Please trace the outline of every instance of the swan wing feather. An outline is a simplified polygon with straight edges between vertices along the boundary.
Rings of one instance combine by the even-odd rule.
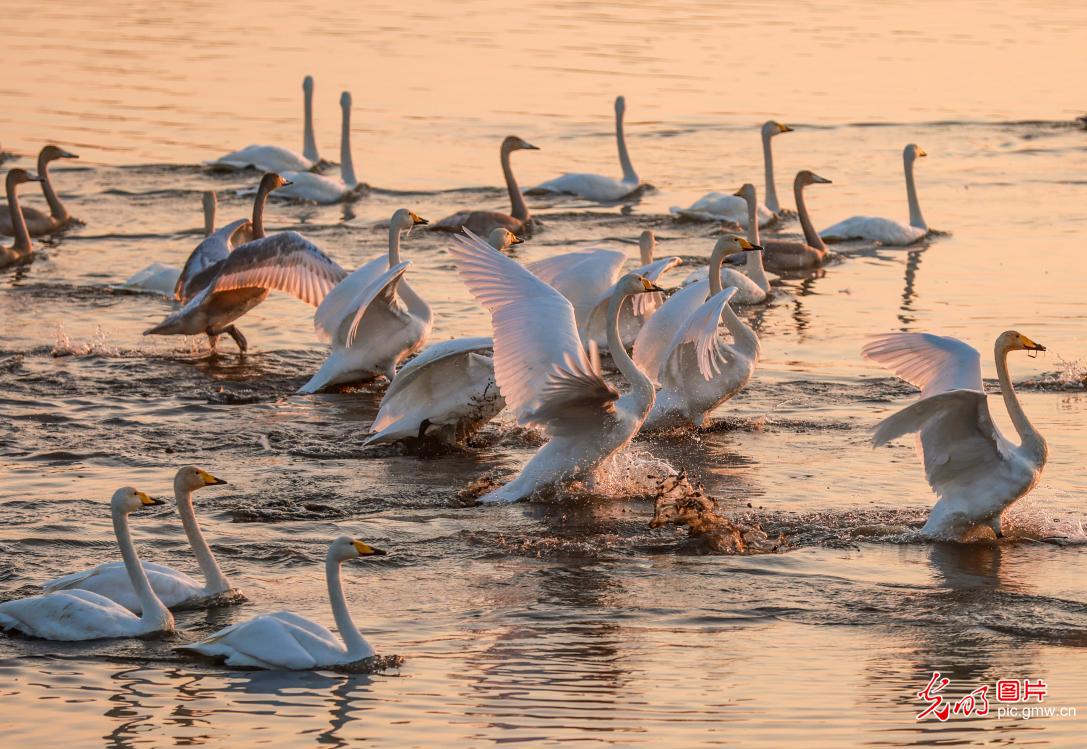
[[[708,280],[704,278],[681,289],[666,300],[662,306],[645,322],[638,334],[633,347],[633,360],[640,370],[646,373],[654,382],[659,383],[661,372],[671,350],[671,344],[675,336],[685,323],[705,301],[709,290]]]
[[[296,232],[285,231],[252,241],[236,249],[219,265],[220,269],[211,288],[213,293],[244,288],[265,288],[285,292],[312,306],[318,306],[324,298],[347,274],[342,268],[315,245]]]
[[[925,333],[892,333],[873,337],[862,349],[862,356],[888,369],[900,378],[921,389],[923,398],[950,390],[968,390],[984,392],[981,374],[980,355],[976,349],[956,338]]]

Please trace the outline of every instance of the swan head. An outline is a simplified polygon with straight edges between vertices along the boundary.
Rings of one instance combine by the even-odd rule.
[[[328,552],[329,558],[337,562],[371,556],[382,556],[387,555],[385,551],[371,546],[363,541],[346,536],[341,536],[333,541]]]
[[[176,489],[191,491],[208,486],[228,484],[225,480],[220,479],[201,469],[195,466],[190,465],[183,467],[176,472],[174,483]]]
[[[6,178],[6,186],[10,189],[17,185],[32,182],[38,182],[42,181],[39,176],[24,169],[18,168],[10,169]]]
[[[389,225],[397,231],[409,230],[415,226],[428,224],[429,222],[408,209],[402,208],[394,212]]]
[[[341,95],[340,100],[340,104],[343,109],[348,110],[352,107],[352,97],[349,91],[344,91]]]
[[[281,187],[292,184],[293,183],[277,173],[273,172],[269,172],[263,175],[260,185],[260,189],[270,192]]]
[[[502,251],[507,249],[512,245],[523,243],[524,240],[520,238],[505,228],[497,227],[490,232],[488,239],[488,243],[497,250]]]
[[[802,170],[797,173],[795,180],[795,184],[798,186],[804,186],[812,184],[832,184],[831,180],[822,177],[808,170]]]
[[[512,152],[518,150],[540,150],[538,147],[529,143],[518,136],[511,135],[504,138],[500,149],[506,152]]]
[[[314,89],[314,78],[310,75],[306,75],[303,80],[303,89],[306,94],[312,94]]]
[[[927,153],[917,145],[910,143],[904,149],[903,156],[906,161],[913,161],[919,158],[927,156]]]
[[[626,295],[631,295],[665,291],[647,278],[639,274],[631,273],[621,278],[616,285],[616,290]]]
[[[1016,331],[1005,331],[997,340],[997,349],[1006,352],[1010,351],[1023,350],[1036,354],[1047,350],[1045,346],[1035,342],[1029,338]]]
[[[43,147],[39,154],[38,160],[39,164],[49,162],[60,159],[79,159],[78,155],[62,149],[55,145],[50,144]]]
[[[733,195],[735,196],[744,198],[749,204],[757,202],[757,195],[755,186],[751,183],[746,183]]]
[[[161,500],[156,499],[131,487],[124,487],[117,490],[111,498],[111,508],[115,511],[126,515],[137,511],[146,506],[153,506],[166,504]]]
[[[713,252],[715,254],[720,253],[729,254],[747,251],[762,251],[763,247],[752,243],[742,236],[734,235],[725,235],[717,239]]]
[[[762,125],[761,132],[764,137],[771,137],[785,133],[792,132],[794,129],[771,119]]]
[[[621,95],[616,97],[614,107],[617,115],[622,116],[625,112],[626,105],[624,96]]]

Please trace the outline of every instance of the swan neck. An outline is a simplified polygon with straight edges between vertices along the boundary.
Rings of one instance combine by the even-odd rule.
[[[642,419],[646,416],[653,405],[655,397],[655,389],[653,383],[637,366],[627,353],[619,331],[619,313],[629,294],[617,288],[609,302],[606,334],[609,351],[615,364],[621,373],[631,384],[632,388],[631,392],[642,411]]]
[[[140,602],[141,608],[141,621],[150,624],[159,624],[163,630],[172,628],[173,618],[169,611],[154,593],[138,555],[131,537],[127,514],[118,508],[113,508],[112,513],[113,526],[127,574]]]
[[[214,197],[204,200],[204,232],[206,237],[214,233],[215,229],[216,215],[217,210],[216,201]]]
[[[908,156],[904,158],[904,167],[911,226],[928,232],[928,225],[923,217],[919,203],[914,176],[914,159]]]
[[[623,120],[623,112],[620,110],[616,110],[616,136],[619,159],[623,174],[622,182],[638,185],[640,181],[632,165],[626,145]]]
[[[319,154],[316,143],[313,122],[313,89],[310,87],[304,87],[304,138],[303,155],[305,159],[316,164],[319,160]]]
[[[816,230],[814,228],[804,202],[803,192],[804,184],[798,180],[794,182],[794,196],[796,203],[799,217],[806,243],[810,246],[820,250],[826,251],[826,246]]]
[[[709,296],[713,296],[722,291],[721,273],[725,252],[724,246],[719,247],[715,245],[713,252],[711,254],[708,272],[709,292]]]
[[[175,485],[175,498],[184,531],[196,558],[205,580],[205,590],[208,595],[229,591],[230,587],[200,529],[193,506],[191,490]]]
[[[369,652],[369,648],[365,640],[353,621],[349,612],[341,580],[341,562],[334,558],[330,552],[326,562],[326,576],[330,602],[335,622],[349,655],[355,655],[362,657]]]
[[[998,344],[995,351],[995,359],[1001,393],[1013,425],[1020,438],[1023,447],[1030,449],[1044,448],[1045,443],[1037,433],[1024,411],[1012,383],[1007,363],[1008,349]]]
[[[748,251],[745,267],[745,274],[764,292],[769,293],[771,286],[768,278],[766,274],[764,264],[763,251]]]
[[[757,199],[755,196],[745,197],[748,218],[747,237],[748,241],[756,245],[760,245],[760,229],[758,220]]]
[[[53,188],[49,172],[49,161],[40,155],[37,163],[38,174],[42,180],[41,184],[43,193],[46,200],[50,207],[50,211],[53,218],[59,223],[64,223],[68,221],[70,216],[67,210]]]
[[[769,133],[763,132],[762,137],[764,162],[765,194],[764,198],[766,207],[774,213],[779,213],[781,209],[778,201],[774,179],[772,148],[771,141],[772,137]]]
[[[7,197],[14,237],[13,251],[20,254],[29,254],[32,249],[31,240],[21,208],[19,204],[17,193],[17,185],[9,179],[7,186]]]
[[[340,150],[341,172],[341,179],[349,189],[353,189],[359,184],[354,169],[350,139],[350,108],[344,105],[342,116],[341,146]]]
[[[389,245],[388,249],[389,269],[400,263],[400,252],[401,230],[396,226],[395,222],[390,224],[389,235]]]
[[[270,190],[262,183],[255,198],[253,210],[252,222],[253,230],[253,239],[259,239],[265,236],[263,217],[266,204]]]
[[[654,249],[653,242],[647,241],[639,244],[640,256],[640,261],[642,266],[646,266],[654,262]]]
[[[511,215],[523,223],[529,221],[529,212],[526,203],[513,174],[511,164],[511,150],[503,146],[500,153],[501,165],[511,203]]]

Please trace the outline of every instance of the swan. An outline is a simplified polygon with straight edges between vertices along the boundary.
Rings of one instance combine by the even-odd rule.
[[[822,266],[828,255],[828,251],[822,239],[815,230],[807,211],[802,189],[808,184],[831,184],[831,180],[821,177],[808,170],[800,170],[794,180],[794,193],[799,219],[805,239],[803,242],[793,240],[771,239],[760,243],[758,227],[748,230],[748,240],[763,247],[763,261],[766,266],[778,271],[798,270]],[[743,197],[747,202],[749,214],[753,213],[756,199],[754,186],[749,183],[743,186],[737,194]],[[734,256],[727,259],[730,263],[739,259]],[[750,255],[743,260],[750,263]]]
[[[890,219],[864,216],[854,216],[839,222],[821,231],[820,235],[824,240],[831,241],[860,240],[878,242],[884,245],[903,246],[911,244],[921,239],[929,232],[929,228],[921,213],[914,177],[914,164],[915,160],[928,154],[915,144],[908,144],[903,151],[904,169],[910,217],[909,224]]]
[[[358,182],[354,169],[350,141],[350,118],[352,102],[351,93],[344,91],[341,96],[342,121],[340,154],[341,162],[341,174],[339,178],[325,176],[306,171],[286,171],[281,174],[291,183],[277,192],[277,196],[288,199],[310,201],[320,204],[332,204],[355,198],[364,186]]]
[[[762,246],[735,235],[723,235],[716,240],[707,268],[701,268],[694,271],[684,280],[683,285],[688,286],[695,283],[708,284],[707,280],[719,256],[721,263],[730,252],[747,258],[743,261],[742,271],[732,268],[722,268],[719,273],[722,288],[734,286],[737,290],[731,302],[738,307],[763,303],[770,297],[771,285],[763,263],[763,250]],[[757,227],[753,233],[749,230],[749,234],[757,235]]]
[[[176,473],[174,481],[174,494],[184,530],[205,580],[204,585],[186,574],[170,567],[150,562],[142,562],[142,566],[158,599],[169,608],[190,607],[195,603],[207,602],[209,598],[234,591],[221,570],[198,525],[192,502],[192,492],[205,486],[222,485],[228,483],[194,466],[185,466]],[[90,591],[120,604],[134,613],[141,613],[140,598],[133,586],[124,562],[108,562],[80,572],[73,573],[51,580],[41,587],[48,593],[65,590],[77,590]]]
[[[46,145],[39,153],[37,164],[37,174],[41,178],[42,190],[50,209],[50,213],[44,213],[33,207],[23,207],[23,214],[30,236],[37,237],[56,233],[68,227],[74,221],[52,186],[48,166],[50,162],[60,159],[78,159],[77,155],[64,150],[54,145]],[[0,234],[14,237],[14,224],[10,217],[9,212],[0,207]]]
[[[360,541],[342,535],[330,544],[325,563],[327,587],[334,619],[339,633],[338,637],[322,625],[289,611],[281,611],[260,615],[244,622],[226,627],[202,641],[176,647],[178,651],[225,659],[226,665],[273,670],[309,670],[349,664],[374,656],[374,651],[353,622],[347,606],[339,568],[344,561],[387,553]]]
[[[439,230],[458,232],[463,228],[467,228],[477,234],[486,235],[497,227],[506,229],[515,234],[531,234],[535,225],[512,171],[510,160],[511,153],[518,150],[539,150],[537,146],[528,143],[519,137],[510,135],[503,140],[500,149],[500,160],[511,204],[511,215],[493,211],[461,211],[438,221],[433,228]]]
[[[303,79],[304,102],[304,146],[303,153],[299,154],[283,147],[268,145],[249,145],[244,148],[221,157],[207,164],[214,169],[233,170],[255,169],[259,171],[270,172],[306,171],[318,166],[320,161],[314,135],[312,108],[314,85],[313,77],[308,75]]]
[[[400,369],[383,397],[369,436],[363,445],[389,443],[409,439],[435,439],[447,444],[463,443],[501,411],[505,404],[495,381],[492,338],[480,337],[449,340],[432,345]]]
[[[228,253],[220,261],[210,256],[209,263],[187,282],[184,291],[192,294],[181,307],[155,326],[145,331],[143,335],[208,335],[213,351],[219,335],[226,333],[232,337],[243,354],[247,349],[247,341],[233,322],[264,301],[273,289],[288,293],[313,306],[319,305],[329,291],[347,275],[342,268],[318,248],[295,231],[285,231],[265,237],[263,226],[263,210],[268,193],[287,182],[276,173],[263,177],[254,208],[252,227],[253,240]]]
[[[521,424],[542,426],[551,437],[514,480],[480,498],[483,503],[511,502],[526,498],[540,490],[580,476],[592,479],[597,469],[632,440],[654,402],[654,385],[628,356],[619,338],[618,315],[623,302],[631,295],[662,291],[647,279],[629,273],[615,287],[609,309],[608,344],[617,368],[631,382],[632,390],[623,397],[605,381],[589,359],[579,337],[572,307],[567,299],[515,261],[499,253],[470,232],[465,236],[458,235],[451,251],[459,273],[473,295],[491,314],[494,331],[494,368],[500,391]]]
[[[135,591],[143,614],[138,617],[123,606],[99,594],[85,590],[59,591],[0,603],[0,628],[54,641],[79,641],[103,638],[136,637],[158,632],[174,630],[174,619],[169,610],[157,597],[139,560],[128,526],[128,515],[145,506],[165,504],[129,487],[117,489],[110,502],[113,525],[127,574]]]
[[[496,249],[503,252],[508,250],[514,245],[521,244],[525,241],[507,229],[500,227],[496,227],[490,233],[488,237],[488,243]]]
[[[618,201],[637,191],[642,185],[631,163],[624,137],[623,121],[625,110],[625,98],[619,95],[615,101],[616,137],[620,164],[623,172],[621,180],[601,175],[584,173],[568,173],[543,183],[530,190],[529,194],[543,194],[552,193],[573,194],[592,201],[604,203]]]
[[[575,318],[579,332],[588,313],[595,308],[601,298],[612,290],[619,276],[620,270],[628,258],[625,252],[614,250],[591,249],[560,254],[527,264],[527,269],[537,278],[552,287],[568,300],[575,310]]]
[[[1014,390],[1006,362],[1010,351],[1043,352],[1046,348],[1016,331],[1005,331],[995,341],[995,362],[1002,395],[1020,444],[1016,445],[1002,435],[992,420],[982,380],[979,352],[959,339],[926,333],[894,333],[877,336],[862,349],[862,356],[891,370],[895,375],[921,389],[921,399],[880,422],[874,430],[872,445],[877,447],[906,434],[917,432],[917,445],[929,483],[938,498],[921,533],[931,539],[960,540],[976,527],[989,526],[998,538],[1002,537],[1001,513],[1037,485],[1047,458],[1047,444],[1026,416]]]
[[[634,295],[621,306],[619,316],[620,338],[626,348],[632,345],[642,326],[664,302],[661,293],[654,293]],[[580,335],[584,343],[594,342],[600,350],[607,350],[608,307],[614,290],[614,285],[604,291],[596,305],[586,310],[575,309],[575,318],[578,322]],[[679,257],[666,257],[654,261],[656,238],[651,230],[644,230],[639,238],[640,261],[643,265],[631,272],[656,284],[664,274],[682,263]]]
[[[433,314],[429,304],[414,291],[403,277],[410,263],[400,261],[401,233],[418,225],[426,225],[427,221],[407,209],[398,209],[390,221],[388,255],[373,258],[345,277],[325,298],[315,312],[314,323],[319,340],[332,343],[332,351],[318,371],[298,390],[299,394],[311,394],[329,386],[370,380],[383,375],[390,381],[394,380],[396,364],[424,346],[432,326]]]
[[[736,194],[717,192],[711,192],[694,202],[689,208],[672,207],[671,212],[686,218],[702,220],[727,221],[737,224],[745,229],[751,226],[750,212],[745,201]],[[765,227],[775,220],[782,211],[776,195],[771,140],[775,136],[783,133],[794,132],[792,128],[774,121],[768,121],[762,125],[761,129],[766,185],[766,205],[757,204],[757,226]]]
[[[21,168],[15,168],[8,171],[5,181],[10,219],[14,229],[14,244],[10,247],[0,247],[0,269],[13,265],[29,261],[33,253],[31,238],[21,211],[17,195],[17,187],[21,184],[40,181],[40,177],[32,174]]]
[[[252,219],[238,219],[217,230],[214,228],[217,201],[214,191],[204,192],[205,228],[205,237],[190,254],[175,281],[170,293],[179,302],[186,303],[201,290],[207,279],[206,270],[226,259],[234,248],[251,241],[259,235],[264,237],[263,214],[269,193],[278,188],[281,180],[273,173],[263,176],[254,203]]]

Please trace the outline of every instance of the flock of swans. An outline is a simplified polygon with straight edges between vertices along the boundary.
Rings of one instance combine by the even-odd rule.
[[[640,266],[625,273],[626,252],[597,248],[557,254],[526,265],[506,253],[538,230],[512,171],[512,152],[537,148],[515,135],[501,141],[500,158],[512,212],[465,210],[431,224],[409,209],[396,210],[389,223],[388,250],[349,272],[296,230],[265,234],[262,212],[273,194],[323,203],[357,199],[365,188],[355,174],[349,143],[351,95],[343,93],[340,177],[324,177],[313,131],[313,80],[305,78],[304,152],[253,144],[208,163],[214,169],[254,169],[265,172],[256,190],[252,214],[216,229],[216,196],[205,194],[205,235],[180,270],[155,263],[126,283],[175,298],[179,307],[145,334],[207,336],[214,350],[218,337],[227,333],[244,353],[248,342],[235,323],[277,289],[315,307],[314,332],[331,349],[327,359],[298,392],[304,394],[383,378],[389,382],[366,444],[421,441],[462,444],[506,407],[518,423],[543,430],[549,438],[513,479],[480,498],[482,504],[518,501],[579,481],[591,488],[602,468],[642,431],[695,429],[750,382],[760,358],[760,339],[736,309],[766,304],[774,294],[772,273],[820,267],[833,256],[826,242],[858,239],[894,245],[914,243],[929,233],[918,202],[913,165],[925,152],[911,143],[903,153],[910,222],[856,215],[817,233],[804,201],[803,188],[831,181],[805,169],[795,174],[794,195],[804,240],[760,240],[760,229],[787,218],[774,187],[772,139],[793,129],[772,121],[762,126],[766,202],[759,202],[752,182],[731,193],[710,193],[685,209],[672,209],[680,219],[724,222],[744,232],[717,238],[706,269],[694,270],[679,285],[665,282],[681,263],[679,257],[657,257],[653,232],[639,236]],[[977,351],[962,341],[925,333],[895,333],[874,338],[861,353],[921,389],[921,399],[876,426],[873,445],[916,432],[928,481],[939,498],[922,531],[927,538],[960,538],[986,526],[1001,536],[1001,513],[1036,484],[1046,459],[1046,444],[1022,411],[1007,370],[1009,351],[1045,351],[1044,347],[1011,330],[995,343],[1002,394],[1021,443],[1006,439],[991,421]],[[170,608],[214,601],[233,593],[198,528],[190,498],[193,489],[225,482],[189,466],[177,473],[174,495],[205,583],[166,567],[139,563],[128,529],[127,516],[156,501],[130,488],[118,490],[111,505],[122,561],[46,582],[43,595],[0,604],[0,626],[51,640],[131,636],[173,628]],[[342,641],[322,626],[287,612],[266,614],[184,648],[238,665],[267,668],[311,668],[357,660],[373,653],[350,619],[338,573],[343,560],[384,553],[346,536],[331,543],[326,568],[330,598]],[[433,319],[432,306],[409,284],[411,261],[401,257],[401,237],[419,226],[453,233],[448,248],[463,284],[490,315],[493,335],[429,343]],[[0,258],[0,266],[31,258],[31,237],[58,231],[73,222],[49,181],[48,163],[75,155],[49,145],[39,155],[37,175],[15,167],[6,177],[10,222],[0,227],[16,239]],[[634,170],[624,137],[625,99],[615,100],[615,130],[622,177],[572,173],[541,183],[526,194],[563,193],[606,204],[626,200],[647,188]],[[41,181],[51,214],[20,210],[16,188]],[[605,354],[625,385],[619,387],[601,364]]]

